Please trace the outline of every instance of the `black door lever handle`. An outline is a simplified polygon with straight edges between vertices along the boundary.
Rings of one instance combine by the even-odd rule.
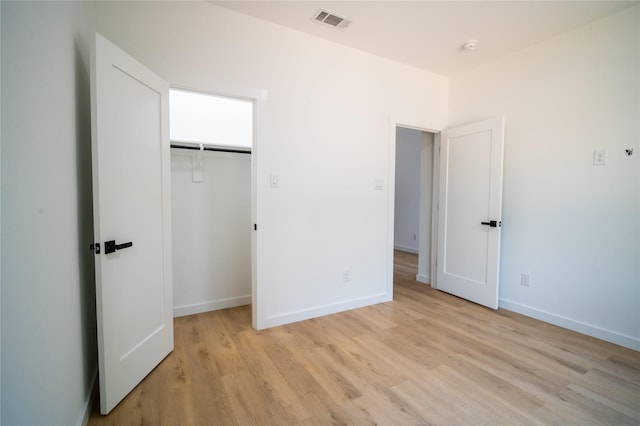
[[[500,222],[493,220],[491,221],[485,222],[481,222],[482,225],[487,225],[491,227],[496,227],[501,226],[501,220]]]
[[[111,240],[109,241],[105,241],[104,246],[104,253],[107,254],[113,253],[118,250],[126,248],[132,247],[132,242],[128,242],[120,244],[116,244],[115,240]]]

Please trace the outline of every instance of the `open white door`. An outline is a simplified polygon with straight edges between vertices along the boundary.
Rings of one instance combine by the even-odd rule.
[[[168,84],[101,36],[96,33],[91,72],[93,194],[94,224],[99,375],[101,414],[107,414],[173,349],[170,189],[170,159],[168,131]]]
[[[504,139],[504,119],[494,119],[442,131],[440,140],[438,234],[437,251],[437,288],[444,291],[494,309],[498,307],[502,190],[503,151]]]

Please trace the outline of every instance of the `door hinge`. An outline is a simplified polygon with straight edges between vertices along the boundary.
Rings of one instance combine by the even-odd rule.
[[[254,224],[254,230],[257,231],[257,224]]]

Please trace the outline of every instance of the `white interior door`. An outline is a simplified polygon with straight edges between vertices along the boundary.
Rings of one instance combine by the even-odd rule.
[[[91,70],[93,190],[98,348],[101,414],[108,414],[173,348],[170,191],[170,158],[168,132],[168,84],[107,40],[96,33]]]
[[[445,130],[441,133],[440,146],[439,200],[437,258],[437,288],[444,291],[494,309],[498,308],[499,272],[501,222],[504,119],[494,119]]]

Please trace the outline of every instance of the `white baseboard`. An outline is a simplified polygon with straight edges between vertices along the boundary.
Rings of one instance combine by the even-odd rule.
[[[263,324],[258,324],[258,329],[263,329],[305,320],[341,312],[380,303],[387,302],[392,300],[392,295],[385,293],[375,295],[357,299],[354,299],[338,303],[321,306],[308,309],[290,312],[282,314],[267,316]]]
[[[88,422],[93,406],[94,400],[97,394],[98,376],[98,365],[96,364],[95,368],[95,372],[91,381],[89,393],[85,401],[84,405],[83,410],[80,414],[76,422],[76,426],[87,426]]]
[[[418,274],[416,276],[416,281],[426,284],[429,284],[429,286],[431,282],[431,278],[430,275]]]
[[[499,307],[534,318],[539,320],[565,328],[606,341],[638,351],[640,351],[640,339],[595,326],[551,313],[504,299],[499,299]]]
[[[178,317],[223,309],[251,304],[251,295],[247,295],[245,296],[240,296],[232,298],[216,300],[193,304],[178,306],[174,307],[173,312],[173,317]]]
[[[394,247],[395,250],[399,250],[400,251],[414,254],[418,254],[419,252],[418,248],[411,247],[397,244],[395,244]]]

